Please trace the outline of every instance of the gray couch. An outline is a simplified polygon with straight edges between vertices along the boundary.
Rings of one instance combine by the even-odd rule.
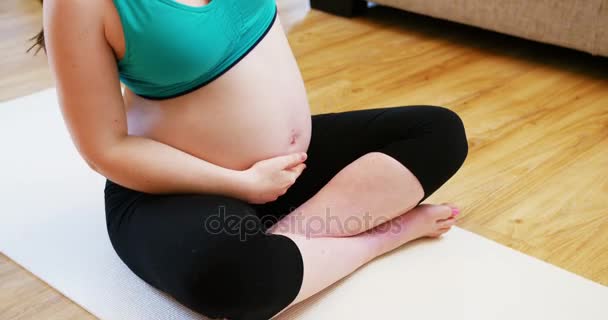
[[[585,51],[594,55],[608,56],[608,0],[374,0],[375,3],[421,14],[453,21],[537,41]],[[351,16],[363,11],[366,6],[366,1],[360,0],[311,0],[312,7],[344,16]]]

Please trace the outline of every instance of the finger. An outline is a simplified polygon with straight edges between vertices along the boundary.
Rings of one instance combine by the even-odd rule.
[[[279,196],[281,196],[285,194],[286,194],[289,189],[290,188],[285,188],[279,192]]]
[[[302,163],[292,168],[286,170],[289,174],[289,176],[293,182],[301,175],[303,171],[306,167],[306,165]]]
[[[299,176],[307,166],[306,165],[305,163],[301,163],[293,167],[284,170],[295,173]]]
[[[283,156],[278,157],[282,169],[291,168],[305,161],[307,157],[306,153],[293,153],[295,154],[291,154]]]

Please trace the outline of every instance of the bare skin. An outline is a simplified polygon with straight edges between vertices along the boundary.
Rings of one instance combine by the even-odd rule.
[[[218,79],[197,91],[170,100],[150,101],[137,96],[128,90],[121,94],[116,62],[125,54],[125,41],[119,17],[111,0],[46,0],[44,10],[49,62],[55,78],[63,116],[76,147],[92,169],[123,186],[149,193],[195,192],[224,194],[254,203],[270,202],[286,192],[305,168],[306,152],[311,138],[311,119],[304,83],[279,18],[265,38],[238,64]],[[397,161],[381,153],[370,153],[356,160],[341,171],[313,197],[277,224],[271,232],[288,236],[296,242],[304,258],[304,279],[301,291],[292,305],[309,297],[349,274],[372,259],[419,237],[436,237],[448,231],[455,221],[452,204],[415,206],[423,195],[422,188],[415,176]],[[364,219],[363,213],[369,214],[371,223],[351,228],[331,228],[325,232],[313,233],[294,224],[294,214],[309,219],[322,216],[328,208],[342,222],[350,218]],[[208,0],[175,0],[187,5],[200,6],[208,4]],[[333,263],[335,256],[340,256],[340,263]],[[369,181],[359,185],[352,181]]]
[[[294,301],[283,311],[322,290],[377,257],[394,250],[406,243],[422,237],[436,238],[448,231],[455,222],[454,204],[444,203],[440,205],[423,204],[396,218],[356,236],[344,237],[327,237],[309,238],[305,235],[294,233],[278,233],[288,236],[297,243],[302,252],[305,263],[304,281],[300,292]],[[335,257],[340,257],[340,263],[335,263]]]
[[[212,83],[190,94],[167,100],[154,101],[141,98],[127,89],[125,93],[129,133],[147,137],[176,147],[190,154],[223,167],[238,170],[245,170],[258,161],[296,152],[306,152],[309,143],[311,132],[310,111],[303,82],[295,60],[278,19],[263,41],[238,64]],[[125,51],[119,42],[114,45],[119,56]],[[272,61],[272,66],[268,65],[268,61]]]

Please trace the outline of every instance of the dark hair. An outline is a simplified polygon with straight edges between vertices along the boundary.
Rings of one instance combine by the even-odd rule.
[[[34,42],[34,44],[27,50],[28,54],[31,50],[35,49],[35,53],[33,54],[37,54],[41,49],[45,51],[46,52],[44,36],[44,30],[41,30],[38,34],[29,39],[29,40]],[[43,0],[40,0],[41,5],[43,4]]]

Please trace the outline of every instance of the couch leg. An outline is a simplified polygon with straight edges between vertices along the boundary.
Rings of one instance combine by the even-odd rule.
[[[311,8],[318,9],[330,13],[338,15],[347,17],[351,17],[361,13],[367,8],[367,1],[363,0],[311,0]]]

